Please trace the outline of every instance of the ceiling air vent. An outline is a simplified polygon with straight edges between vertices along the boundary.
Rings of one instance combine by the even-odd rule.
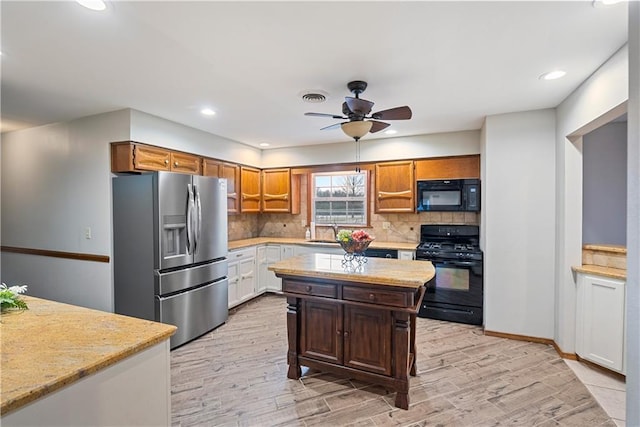
[[[308,91],[310,92],[305,92],[302,94],[302,98],[304,102],[313,103],[321,103],[325,101],[327,97],[327,96],[326,92],[320,91]]]

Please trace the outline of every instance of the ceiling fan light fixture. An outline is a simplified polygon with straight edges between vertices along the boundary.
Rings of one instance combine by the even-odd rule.
[[[348,136],[357,140],[364,136],[371,130],[373,123],[370,121],[357,120],[348,122],[342,124],[341,127],[344,133]]]

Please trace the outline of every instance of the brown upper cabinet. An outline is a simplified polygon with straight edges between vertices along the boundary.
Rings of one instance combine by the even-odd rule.
[[[280,169],[266,169],[262,171],[262,190],[261,194],[262,208],[262,212],[299,213],[299,208],[300,204],[299,199],[299,184],[300,176],[291,174],[290,168],[282,168]]]
[[[201,158],[197,156],[185,153],[177,152],[171,152],[171,171],[181,173],[200,175],[201,173]]]
[[[201,162],[200,157],[191,154],[173,151],[172,150],[136,143],[131,141],[111,143],[111,166],[112,172],[166,171],[170,171],[193,174],[201,174]]]
[[[220,167],[222,163],[221,161],[214,159],[206,158],[202,158],[202,175],[212,177],[220,177]]]
[[[261,172],[260,170],[252,167],[241,166],[241,171],[240,188],[241,192],[240,209],[242,213],[260,212],[261,198],[260,184]]]
[[[392,212],[399,213],[414,212],[415,208],[415,196],[414,161],[398,161],[394,162],[377,163],[375,166],[375,213],[387,213]]]
[[[441,179],[453,179],[480,178],[480,155],[467,155],[461,156],[444,157],[418,160],[415,161],[415,166],[416,180]]]
[[[204,158],[202,164],[202,171],[203,175],[208,176],[223,178],[227,179],[227,209],[228,213],[240,213],[240,201],[238,195],[238,190],[240,183],[240,168],[237,164],[228,163],[213,159]]]
[[[228,205],[227,209],[229,213],[240,213],[240,200],[239,196],[240,180],[240,166],[230,163],[222,162],[219,168],[219,177],[227,179],[227,201]]]

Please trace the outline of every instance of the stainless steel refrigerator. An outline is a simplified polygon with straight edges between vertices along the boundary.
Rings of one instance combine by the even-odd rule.
[[[116,313],[177,325],[178,330],[171,338],[169,346],[173,349],[213,329],[226,321],[228,317],[227,215],[226,180],[222,179],[165,172],[155,172],[141,175],[116,176],[112,179],[114,247],[114,300]]]

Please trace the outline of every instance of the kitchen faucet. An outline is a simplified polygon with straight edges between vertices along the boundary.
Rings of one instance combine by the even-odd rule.
[[[331,226],[332,230],[333,228],[334,237],[333,235],[334,241],[337,238],[338,230],[339,232],[338,228],[339,228],[337,224],[335,223],[334,222]]]

